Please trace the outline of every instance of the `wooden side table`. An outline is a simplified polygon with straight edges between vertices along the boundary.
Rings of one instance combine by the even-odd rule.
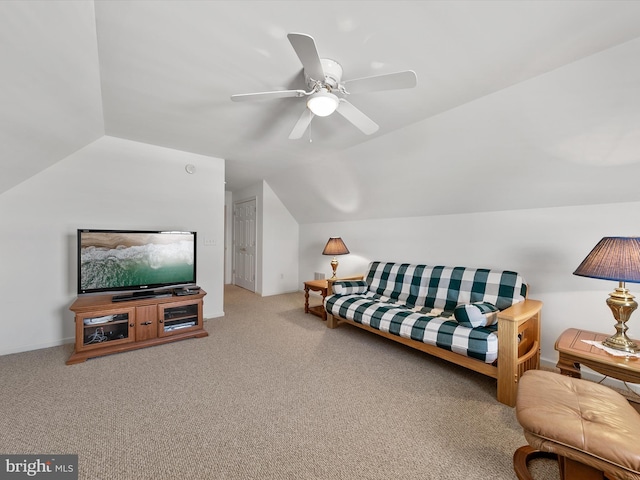
[[[634,357],[615,356],[608,353],[604,350],[583,342],[582,340],[595,341],[602,341],[610,335],[571,328],[562,333],[556,342],[555,347],[559,354],[559,360],[557,364],[561,374],[581,379],[581,364],[601,374],[626,382],[640,384],[640,358]]]
[[[305,313],[311,313],[321,318],[326,321],[326,311],[324,307],[324,301],[327,295],[328,289],[328,281],[325,279],[320,280],[304,281],[305,301]],[[322,298],[322,304],[320,305],[309,306],[309,290],[321,292]]]

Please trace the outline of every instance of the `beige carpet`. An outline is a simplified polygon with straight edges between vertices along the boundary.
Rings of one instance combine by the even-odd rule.
[[[69,345],[0,357],[0,454],[79,454],[80,479],[461,479],[515,479],[511,458],[516,448],[526,443],[512,409],[495,401],[495,381],[347,325],[331,330],[317,317],[303,313],[304,296],[298,293],[263,298],[234,286],[225,288],[225,317],[204,322],[210,336],[96,359],[68,367],[64,363],[73,348]],[[557,468],[550,460],[536,460],[533,470],[536,480],[558,479]]]

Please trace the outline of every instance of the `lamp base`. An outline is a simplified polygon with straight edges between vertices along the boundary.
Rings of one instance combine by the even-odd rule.
[[[619,287],[612,292],[607,300],[607,304],[611,310],[617,322],[615,326],[617,332],[603,341],[603,345],[613,349],[623,351],[629,353],[638,353],[640,349],[636,343],[627,337],[626,332],[629,328],[625,325],[632,313],[638,305],[633,296],[625,286],[624,282],[619,282]]]
[[[336,273],[338,265],[338,261],[336,257],[335,256],[331,262],[331,265],[333,272],[331,279],[335,279],[336,277]]]
[[[609,337],[601,343],[605,346],[617,350],[623,351],[629,353],[637,353],[640,351],[637,344],[633,341],[623,334],[621,335],[616,334]]]

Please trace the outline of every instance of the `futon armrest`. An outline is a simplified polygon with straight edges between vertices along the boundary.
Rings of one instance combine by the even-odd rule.
[[[503,321],[519,323],[527,320],[540,312],[543,304],[541,301],[529,299],[525,299],[524,301],[517,303],[506,309],[499,312],[498,315],[498,322]]]

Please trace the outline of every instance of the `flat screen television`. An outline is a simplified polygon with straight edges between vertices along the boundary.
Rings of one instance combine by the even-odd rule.
[[[78,294],[88,294],[100,292],[128,292],[132,298],[149,296],[166,291],[171,287],[196,285],[196,232],[112,230],[78,229],[77,236]]]

